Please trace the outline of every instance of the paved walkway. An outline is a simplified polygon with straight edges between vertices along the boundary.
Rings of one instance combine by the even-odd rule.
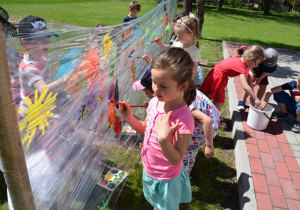
[[[281,209],[300,210],[300,134],[293,133],[290,129],[294,120],[291,116],[289,120],[272,120],[265,131],[260,131],[254,130],[247,125],[248,108],[245,112],[238,112],[236,108],[238,101],[241,97],[243,89],[239,77],[230,78],[228,85],[229,103],[233,127],[233,137],[236,142],[235,147],[235,155],[240,201],[240,209],[255,210]],[[268,89],[287,82],[297,78],[300,71],[300,52],[280,49],[276,49],[279,53],[278,68],[275,72],[269,75],[269,82]],[[236,49],[242,45],[241,43],[223,42],[223,48],[224,58],[236,53]],[[272,97],[270,104],[278,111],[278,107]],[[247,103],[249,105],[249,98]]]

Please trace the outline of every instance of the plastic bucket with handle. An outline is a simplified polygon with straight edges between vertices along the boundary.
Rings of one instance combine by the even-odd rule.
[[[264,110],[257,109],[255,108],[250,104],[250,107],[247,120],[247,125],[252,128],[256,130],[264,130],[267,128],[268,124],[271,119],[272,114],[274,110],[274,106],[273,108],[269,103],[267,106]]]

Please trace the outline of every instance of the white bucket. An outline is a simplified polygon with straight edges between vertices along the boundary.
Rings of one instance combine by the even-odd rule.
[[[269,103],[267,106],[264,110],[255,109],[250,103],[250,107],[247,120],[247,125],[252,128],[256,130],[264,130],[266,129],[271,118],[272,114],[274,110],[274,106],[273,108]]]

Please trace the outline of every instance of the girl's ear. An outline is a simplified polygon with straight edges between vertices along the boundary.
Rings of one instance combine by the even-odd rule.
[[[186,80],[184,83],[180,85],[179,89],[183,91],[184,91],[188,88],[189,84],[188,80],[187,82]]]

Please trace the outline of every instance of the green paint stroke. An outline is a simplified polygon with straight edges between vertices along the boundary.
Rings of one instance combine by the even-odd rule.
[[[165,29],[166,31],[171,29],[171,25],[169,23]]]
[[[156,37],[156,33],[153,33],[151,36],[151,40],[155,39]]]
[[[80,120],[82,120],[86,113],[89,113],[89,110],[88,110],[84,112],[81,117]]]
[[[113,193],[113,191],[105,202],[102,200],[103,204],[102,208],[98,206],[96,207],[100,210],[104,210],[108,205],[110,199]]]

